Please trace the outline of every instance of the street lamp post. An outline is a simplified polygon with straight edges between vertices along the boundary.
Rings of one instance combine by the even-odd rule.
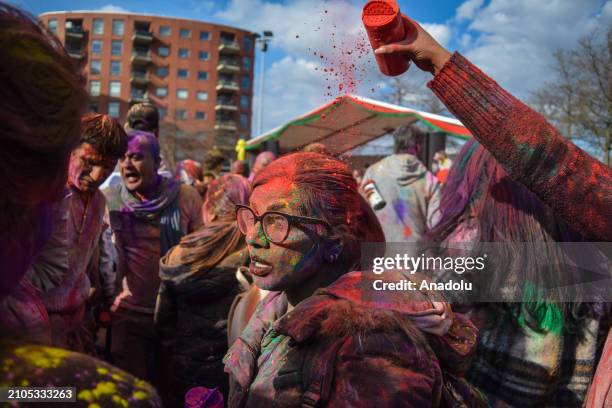
[[[273,31],[263,31],[262,34],[255,34],[256,39],[256,43],[260,44],[260,67],[259,71],[260,78],[259,95],[258,118],[258,124],[257,135],[261,135],[263,128],[263,113],[264,91],[264,78],[265,54],[268,49],[268,44],[273,36]]]

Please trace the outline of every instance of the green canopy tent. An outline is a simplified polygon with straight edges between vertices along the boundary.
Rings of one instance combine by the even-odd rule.
[[[448,135],[464,139],[471,138],[471,133],[458,120],[440,115],[433,114],[354,95],[344,95],[287,123],[250,140],[246,144],[246,151],[262,151],[265,142],[278,141],[280,153],[285,153],[298,150],[311,143],[318,142],[323,144],[336,154],[341,154],[371,141],[391,132],[400,126],[407,125],[420,121],[436,132],[443,132]]]

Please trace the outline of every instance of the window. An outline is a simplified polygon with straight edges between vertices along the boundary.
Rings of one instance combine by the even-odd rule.
[[[166,57],[170,54],[170,50],[169,47],[165,46],[160,46],[158,49],[158,55],[163,56],[161,57]]]
[[[198,71],[198,80],[207,80],[208,78],[208,72],[206,71]]]
[[[162,36],[166,37],[171,35],[171,30],[170,26],[160,26],[159,31],[160,36]]]
[[[112,23],[112,34],[116,36],[123,36],[124,34],[124,21],[122,20],[113,20]]]
[[[241,95],[240,101],[240,105],[242,109],[248,109],[250,104],[250,100],[248,95]]]
[[[101,18],[95,18],[93,19],[92,28],[92,33],[95,35],[102,35],[104,32],[104,20]]]
[[[111,54],[114,56],[121,56],[122,54],[122,41],[118,40],[113,40],[111,44]]]
[[[240,127],[244,129],[245,128],[248,126],[248,115],[244,113],[241,113],[240,116]]]
[[[205,120],[206,118],[206,112],[200,111],[196,111],[196,119],[199,120]]]
[[[190,55],[190,53],[189,49],[184,48],[180,48],[178,54],[179,58],[184,59],[188,59]]]
[[[188,78],[188,70],[186,69],[178,69],[177,74],[178,78]]]
[[[243,76],[242,79],[242,87],[244,90],[248,90],[250,86],[250,80],[249,76]]]
[[[121,96],[121,82],[117,81],[110,81],[109,86],[109,94],[110,96],[119,97]]]
[[[183,109],[177,109],[175,113],[176,119],[179,120],[186,120],[188,116],[187,115],[187,111]]]
[[[99,75],[101,72],[102,67],[102,63],[101,60],[91,60],[90,65],[90,73],[92,74]]]
[[[158,77],[164,78],[168,76],[169,72],[169,71],[168,67],[157,67],[156,73]]]
[[[198,59],[204,61],[209,59],[209,53],[206,51],[199,51],[198,57],[200,58]]]
[[[100,95],[101,85],[100,81],[96,81],[98,80],[94,81],[90,81],[90,95],[93,96],[98,96]]]
[[[93,40],[92,43],[92,54],[101,54],[102,52],[102,40]]]
[[[121,75],[121,61],[111,61],[110,68],[110,72],[111,76],[117,76]]]
[[[48,23],[48,27],[49,31],[54,32],[52,33],[57,33],[58,22],[57,19],[50,19]]]
[[[190,38],[191,36],[191,30],[189,29],[181,28],[179,34],[181,38]]]
[[[162,98],[167,96],[168,92],[168,88],[166,87],[158,87],[155,92],[156,96],[160,97]]]
[[[161,120],[165,117],[167,112],[165,108],[158,108],[159,118]]]
[[[118,102],[109,102],[108,105],[108,115],[112,117],[119,117],[120,103]]]
[[[90,103],[90,112],[98,113],[99,111],[99,104],[96,102],[92,102],[94,103]]]
[[[247,71],[251,69],[251,58],[247,56],[244,56],[243,59],[243,70],[247,70]]]
[[[250,52],[251,51],[253,46],[253,42],[251,37],[246,36],[243,41],[244,45],[244,49],[246,52]]]
[[[184,89],[177,89],[177,98],[183,100],[188,99],[188,90]]]
[[[206,41],[210,39],[210,32],[206,31],[200,31],[200,37],[199,35],[200,40],[204,40]]]
[[[207,101],[208,99],[208,93],[205,91],[198,91],[196,95],[197,100],[200,101]]]

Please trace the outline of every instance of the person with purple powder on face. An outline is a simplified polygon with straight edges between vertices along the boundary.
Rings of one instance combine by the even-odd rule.
[[[171,348],[160,343],[155,331],[153,319],[156,299],[160,284],[159,271],[159,260],[172,247],[178,244],[183,236],[194,231],[202,225],[201,207],[202,201],[197,191],[192,187],[161,176],[157,172],[160,162],[158,141],[153,134],[141,131],[128,131],[128,151],[119,161],[122,179],[122,183],[109,189],[106,193],[109,223],[113,233],[117,258],[117,281],[121,288],[113,303],[111,355],[115,364],[138,377],[148,379],[157,384],[167,384],[161,377],[170,374],[163,368],[171,357]]]

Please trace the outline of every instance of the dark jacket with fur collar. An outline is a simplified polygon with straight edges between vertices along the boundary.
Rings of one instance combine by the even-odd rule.
[[[364,295],[363,287],[365,274],[353,272],[343,276],[327,288],[321,289],[287,313],[287,300],[283,293],[273,292],[261,302],[247,327],[225,357],[226,371],[230,373],[232,384],[229,401],[229,407],[282,406],[378,407],[391,406],[415,407],[444,405],[444,371],[460,377],[469,364],[469,358],[476,340],[476,329],[469,321],[432,301],[427,294],[418,291],[386,292],[380,294]],[[427,334],[424,329],[441,335]]]

